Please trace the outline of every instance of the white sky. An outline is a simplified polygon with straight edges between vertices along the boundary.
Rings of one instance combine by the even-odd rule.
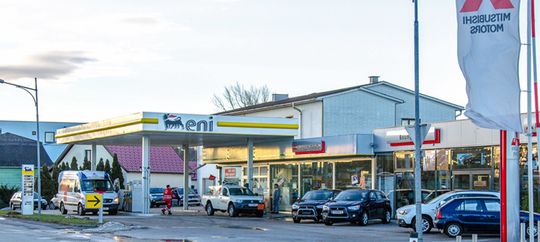
[[[33,76],[39,77],[41,121],[93,121],[140,111],[155,111],[189,113],[211,113],[217,111],[211,101],[212,94],[221,92],[224,86],[239,82],[246,85],[267,85],[273,93],[285,93],[294,96],[368,83],[368,75],[380,75],[381,79],[413,89],[413,4],[411,0],[220,0],[88,1],[63,0],[45,1],[3,0],[0,4],[0,79],[25,85],[33,85]],[[421,92],[461,105],[466,105],[465,82],[457,63],[455,1],[423,0],[420,4]],[[0,84],[0,120],[35,120],[35,115],[31,100],[26,92]],[[522,14],[524,19],[526,1],[522,1]],[[522,74],[521,83],[524,90],[526,79]],[[526,30],[523,21],[522,32]],[[522,59],[526,52],[522,49]]]

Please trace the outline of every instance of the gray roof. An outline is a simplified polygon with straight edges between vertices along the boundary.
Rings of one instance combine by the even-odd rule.
[[[385,85],[414,95],[414,91],[391,83],[384,81],[378,81],[380,82],[366,84],[350,87],[321,92],[314,93],[285,99],[276,101],[272,101],[254,105],[235,109],[216,113],[216,115],[223,115],[254,111],[258,109],[269,108],[276,106],[284,105],[289,104],[300,102],[305,102],[316,101],[317,99],[332,95],[354,90],[357,89],[361,91],[366,91],[390,99],[394,98],[399,100],[398,98],[390,96],[386,94],[378,92],[368,89],[368,88],[379,85]],[[427,99],[452,107],[459,111],[464,110],[464,107],[437,98],[422,94],[420,94],[421,97]]]
[[[0,166],[7,167],[19,167],[23,164],[33,164],[37,166],[36,141],[24,137],[9,133],[0,134]],[[40,148],[41,164],[47,164],[47,166],[51,166],[52,162],[49,156],[46,152],[41,143],[40,144]]]

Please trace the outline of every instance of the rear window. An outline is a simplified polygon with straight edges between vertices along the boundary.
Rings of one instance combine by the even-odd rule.
[[[500,202],[497,200],[484,200],[484,203],[488,212],[500,212],[501,208]]]
[[[456,206],[455,211],[482,211],[482,205],[480,200],[462,200],[457,203],[460,203]]]

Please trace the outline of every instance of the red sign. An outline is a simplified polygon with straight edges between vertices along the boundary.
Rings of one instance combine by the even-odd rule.
[[[424,140],[423,144],[439,144],[441,141],[440,133],[440,129],[434,129],[434,139]],[[390,146],[394,147],[399,146],[409,146],[414,145],[414,142],[412,141],[405,141],[401,142],[396,142],[390,143]]]
[[[210,175],[208,179],[210,180],[214,180],[217,178],[213,175]]]
[[[314,154],[325,153],[325,147],[326,149],[325,141],[316,142],[308,141],[295,141],[292,148],[294,153],[297,155],[308,154]]]
[[[225,177],[227,178],[232,177],[236,177],[236,168],[225,168]]]

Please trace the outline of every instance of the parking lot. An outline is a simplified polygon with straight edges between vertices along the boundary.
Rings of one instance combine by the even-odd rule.
[[[398,227],[393,220],[391,224],[381,224],[374,220],[366,227],[345,223],[327,226],[323,224],[306,221],[295,225],[287,214],[274,215],[271,219],[266,214],[264,218],[257,218],[249,216],[243,216],[232,218],[223,213],[217,213],[213,216],[207,216],[200,207],[186,212],[175,206],[172,216],[161,215],[159,208],[152,208],[150,216],[144,216],[122,212],[115,216],[104,215],[105,220],[119,222],[140,227],[129,231],[121,231],[104,235],[99,233],[101,237],[106,236],[117,241],[126,241],[149,240],[153,241],[168,240],[211,241],[408,241],[410,230]],[[425,235],[425,241],[456,241],[434,230],[430,233]],[[481,236],[479,241],[500,241],[497,236]],[[60,213],[54,210],[49,210],[45,213]],[[463,239],[470,240],[470,235],[466,235]],[[97,219],[97,216],[86,216],[92,219]]]

